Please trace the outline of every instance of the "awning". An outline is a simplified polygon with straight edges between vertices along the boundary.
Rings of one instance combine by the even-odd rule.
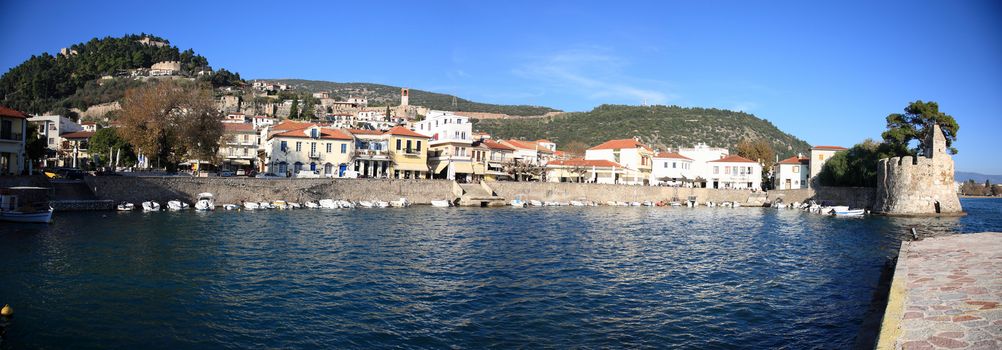
[[[398,163],[394,165],[394,170],[403,171],[421,171],[423,172],[428,171],[428,167],[426,164],[416,163]]]
[[[472,163],[468,162],[453,162],[453,165],[456,173],[463,173],[470,174],[474,173],[472,165]]]
[[[438,174],[442,173],[442,171],[446,169],[449,163],[445,161],[440,161],[436,163],[433,162],[432,165],[433,173]]]

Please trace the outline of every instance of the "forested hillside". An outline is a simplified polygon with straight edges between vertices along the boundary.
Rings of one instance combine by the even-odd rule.
[[[802,140],[781,131],[768,121],[746,113],[719,109],[687,108],[676,106],[642,106],[602,105],[588,112],[563,113],[552,117],[534,118],[475,120],[474,128],[488,132],[495,138],[547,139],[565,145],[575,142],[582,142],[590,147],[611,139],[631,138],[637,136],[650,145],[662,148],[691,146],[700,142],[733,150],[739,141],[762,139],[768,141],[781,159],[808,150],[811,146]]]

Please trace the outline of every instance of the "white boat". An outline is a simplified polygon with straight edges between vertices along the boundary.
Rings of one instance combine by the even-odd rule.
[[[132,203],[127,202],[123,202],[116,206],[116,210],[119,211],[132,211],[135,209],[135,205]]]
[[[369,201],[359,201],[358,204],[360,207],[367,208],[373,208],[375,204],[373,202]]]
[[[675,201],[671,202],[668,204],[672,207],[679,207],[681,206],[681,202]]]
[[[213,196],[211,193],[200,193],[197,198],[195,205],[195,210],[203,211],[214,210],[215,206]]]
[[[736,202],[732,202],[732,207],[740,207],[741,205],[740,203],[735,201]]]
[[[732,207],[733,203],[731,202],[724,202],[719,205],[722,207]]]
[[[320,208],[320,206],[318,202],[311,201],[307,201],[306,203],[305,201],[305,207],[311,209],[316,209]]]
[[[641,206],[641,203],[636,201],[634,201],[629,203],[630,206]]]
[[[273,209],[275,208],[271,203],[265,202],[259,202],[259,208],[262,209]]]
[[[261,209],[260,206],[260,204],[256,202],[246,202],[243,204],[244,208],[245,209],[250,210],[254,210]]]
[[[706,206],[709,207],[715,207],[718,205],[715,202],[709,201],[707,203],[706,201]]]
[[[275,208],[285,210],[283,209],[288,209],[289,207],[287,202],[283,200],[276,200],[271,203],[271,205]]]
[[[374,207],[379,208],[385,208],[389,207],[389,203],[385,201],[377,201],[373,202]]]
[[[528,203],[520,199],[515,199],[510,201],[510,205],[513,207],[523,208],[527,206],[529,204]]]
[[[654,205],[654,203],[650,201],[645,201],[641,203],[643,207],[644,206],[648,206],[649,207]]]
[[[347,209],[352,209],[356,208],[356,204],[350,201],[346,200],[340,200],[336,202],[337,207]]]
[[[13,194],[4,194],[0,196],[0,221],[16,222],[23,223],[49,223],[51,219],[53,208],[47,204],[42,203],[35,205],[20,206],[18,202],[18,196]],[[44,204],[44,208],[41,206]]]
[[[172,201],[168,201],[167,206],[168,210],[175,211],[186,209],[190,206],[188,204],[178,200],[170,200]]]
[[[405,198],[404,199],[403,197],[398,200],[394,201],[390,201],[390,204],[392,207],[401,208],[410,206],[411,203]]]
[[[154,201],[144,201],[146,202],[142,202],[142,207],[144,212],[149,212],[158,211],[162,210],[160,204]]]
[[[299,203],[294,202],[290,202],[289,204],[288,202],[289,209],[298,209],[302,208],[302,205]]]
[[[543,202],[538,200],[530,200],[529,203],[530,205],[535,206],[543,206]]]
[[[319,207],[325,209],[334,209],[339,207],[337,201],[336,201],[332,199],[321,199],[318,203]]]
[[[833,215],[839,217],[861,217],[865,214],[865,210],[863,209],[847,209],[849,210],[835,211],[834,210]]]
[[[451,205],[450,201],[446,200],[432,200],[430,204],[434,207],[450,207]]]
[[[225,204],[221,206],[226,210],[235,210],[240,208],[238,205],[234,204]]]
[[[585,203],[581,201],[570,201],[570,205],[573,206],[585,206]]]

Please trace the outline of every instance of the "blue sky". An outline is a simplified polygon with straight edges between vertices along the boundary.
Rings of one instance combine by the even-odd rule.
[[[237,71],[245,78],[295,78],[382,83],[453,94],[481,102],[544,105],[571,111],[588,110],[602,103],[632,104],[651,103],[735,109],[750,112],[815,145],[851,145],[866,138],[879,138],[887,114],[901,111],[911,100],[934,100],[960,123],[957,170],[1002,174],[1002,158],[997,150],[1002,99],[1002,1],[815,2],[811,1],[654,1],[650,2],[530,1],[446,1],[258,2],[173,1],[167,2],[1,1],[0,12],[8,14],[0,24],[0,40],[4,45],[0,68],[4,72],[31,56],[98,37],[144,32],[164,37],[182,49],[193,48],[215,66]]]

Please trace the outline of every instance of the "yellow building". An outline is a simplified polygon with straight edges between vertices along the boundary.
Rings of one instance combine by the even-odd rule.
[[[25,142],[27,130],[27,119],[29,116],[21,112],[0,106],[0,175],[17,175],[25,171],[24,166],[26,161],[25,150]]]
[[[429,178],[429,171],[427,159],[430,137],[408,129],[401,126],[396,126],[385,132],[384,135],[388,136],[388,145],[392,161],[390,167],[389,175],[394,178]]]

